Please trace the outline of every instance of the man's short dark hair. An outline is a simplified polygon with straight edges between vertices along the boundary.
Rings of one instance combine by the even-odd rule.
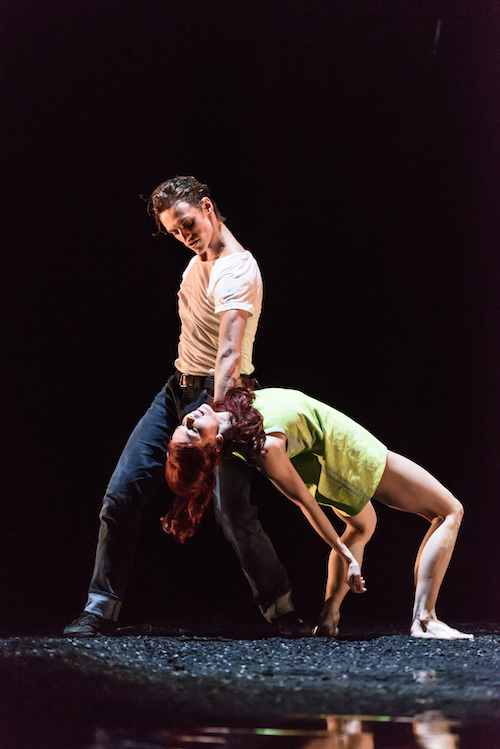
[[[210,199],[213,205],[216,216],[221,222],[226,220],[211,197],[210,191],[207,185],[198,181],[194,176],[177,176],[160,184],[152,193],[149,199],[148,206],[148,211],[153,217],[159,232],[163,231],[163,227],[159,219],[159,215],[165,210],[180,202],[186,202],[198,207],[201,203],[203,198],[206,197]]]

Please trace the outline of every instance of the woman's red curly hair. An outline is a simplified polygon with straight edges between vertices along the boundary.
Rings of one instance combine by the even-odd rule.
[[[213,495],[216,482],[215,469],[222,459],[229,456],[242,445],[246,446],[247,460],[252,461],[264,452],[264,439],[262,416],[252,405],[255,396],[253,391],[246,384],[230,388],[222,399],[213,404],[214,410],[219,412],[228,411],[230,415],[230,426],[225,432],[223,446],[219,451],[215,444],[209,444],[204,447],[169,442],[165,473],[168,485],[176,495],[172,508],[162,520],[164,528],[182,543],[195,532]]]

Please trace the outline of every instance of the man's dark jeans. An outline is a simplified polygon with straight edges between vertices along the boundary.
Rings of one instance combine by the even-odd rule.
[[[152,498],[163,481],[166,450],[171,434],[185,415],[207,399],[207,391],[194,388],[181,388],[173,375],[155,398],[150,407],[134,429],[120,457],[105,494],[100,515],[100,527],[94,569],[85,610],[108,619],[117,620],[130,571],[143,508]],[[266,619],[270,620],[293,609],[288,578],[267,535],[262,528],[255,507],[250,501],[251,468],[238,458],[224,461],[219,467],[214,502],[216,519],[237,555],[244,573],[251,587],[253,596]]]

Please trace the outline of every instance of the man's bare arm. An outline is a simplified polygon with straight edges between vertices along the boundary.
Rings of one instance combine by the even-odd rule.
[[[236,384],[240,375],[241,359],[241,346],[248,318],[248,312],[236,309],[224,311],[220,315],[219,344],[215,368],[215,375],[214,398],[216,400],[222,397],[230,387]]]

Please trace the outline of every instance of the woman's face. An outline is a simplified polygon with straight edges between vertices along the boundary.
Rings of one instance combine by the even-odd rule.
[[[202,447],[210,443],[216,443],[219,430],[219,422],[217,414],[208,404],[203,404],[194,411],[185,416],[181,425],[174,432],[172,436],[172,441],[177,444],[195,444]]]

